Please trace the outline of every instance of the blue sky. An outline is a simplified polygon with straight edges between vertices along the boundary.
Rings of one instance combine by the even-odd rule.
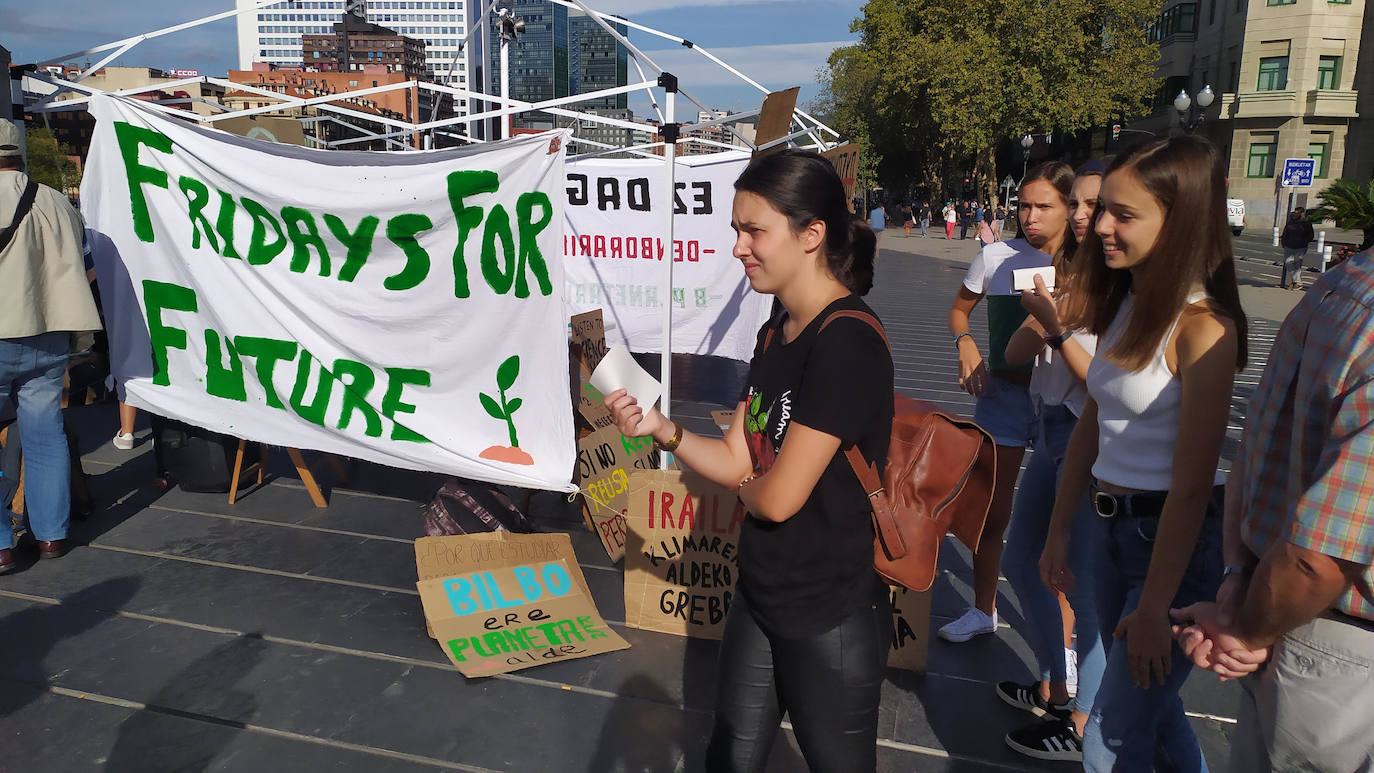
[[[802,103],[815,95],[815,74],[833,48],[853,40],[848,24],[860,13],[861,0],[604,0],[588,3],[597,10],[617,13],[646,26],[689,39],[710,51],[770,89],[802,85]],[[11,50],[17,63],[43,60],[232,9],[234,0],[46,0],[42,2],[0,0],[0,44]],[[232,18],[146,41],[114,62],[122,65],[199,69],[206,74],[221,74],[236,65],[235,36]],[[678,75],[683,87],[714,108],[739,110],[758,107],[762,94],[703,57],[660,37],[632,30],[631,41],[657,63]],[[642,113],[644,100],[635,100],[631,106]],[[683,101],[684,111],[696,108]]]

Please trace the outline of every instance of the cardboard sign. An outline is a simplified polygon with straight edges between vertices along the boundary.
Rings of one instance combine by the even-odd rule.
[[[585,657],[630,647],[604,621],[595,607],[566,534],[519,534],[497,533],[421,538],[416,541],[417,584],[429,628],[455,666],[467,677],[490,676],[561,660]]]
[[[728,431],[734,420],[734,410],[711,410],[710,417],[724,435]]]
[[[626,624],[633,627],[665,633],[704,638],[720,638],[726,613],[734,593],[738,570],[738,544],[745,511],[734,490],[720,487],[689,471],[635,471],[631,475],[625,574]]]
[[[831,149],[822,153],[823,157],[830,161],[835,168],[841,180],[845,190],[846,200],[852,206],[855,194],[855,187],[858,170],[859,144],[852,143]]]
[[[605,405],[603,393],[591,385],[589,371],[583,366],[580,370],[580,386],[577,405],[579,412],[596,431],[615,426],[613,415]]]
[[[893,610],[893,634],[888,660],[888,667],[920,672],[925,672],[929,645],[931,591],[918,592],[899,586],[890,586],[890,599]]]
[[[578,446],[578,476],[589,526],[597,535],[613,562],[621,560],[625,553],[627,534],[625,515],[629,502],[630,474],[636,470],[653,470],[657,465],[657,457],[651,438],[630,438],[621,434],[614,425],[588,435],[580,440]]]
[[[799,89],[799,86],[770,93],[764,98],[755,133],[755,145],[760,146],[789,135]],[[759,152],[767,153],[774,149],[769,148],[762,151],[755,151],[756,156]],[[783,148],[786,143],[781,143],[773,148]]]
[[[579,351],[582,364],[590,371],[594,371],[608,350],[605,335],[604,321],[601,308],[572,316],[570,326],[570,340]]]

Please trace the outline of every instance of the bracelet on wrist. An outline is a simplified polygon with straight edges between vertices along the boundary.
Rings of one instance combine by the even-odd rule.
[[[967,337],[971,339],[973,338],[972,334],[968,332],[958,334],[954,337],[953,342],[957,350],[960,343],[961,339]]]
[[[747,484],[757,479],[756,475],[751,474],[740,482],[737,487],[737,491],[742,491],[743,487]]]
[[[671,453],[676,451],[682,440],[684,430],[681,424],[675,420],[672,420],[675,430],[671,439],[666,442],[659,442],[656,438],[654,442],[656,447],[663,451]]]
[[[1249,579],[1252,573],[1252,567],[1245,565],[1228,565],[1224,567],[1222,575],[1224,579],[1230,576],[1238,576],[1244,579]]]
[[[1058,335],[1053,336],[1047,335],[1043,336],[1043,340],[1052,350],[1059,351],[1063,345],[1071,336],[1072,332],[1068,330],[1064,330]]]

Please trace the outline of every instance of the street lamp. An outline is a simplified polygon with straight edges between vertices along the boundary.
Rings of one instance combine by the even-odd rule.
[[[1030,152],[1034,142],[1033,137],[1029,134],[1025,134],[1020,140],[1020,144],[1023,150],[1023,170],[1022,179],[1024,179],[1027,169]]]
[[[1210,86],[1206,84],[1197,95],[1196,100],[1197,109],[1192,109],[1193,100],[1185,90],[1181,90],[1173,101],[1173,105],[1179,116],[1180,126],[1187,132],[1192,132],[1203,123],[1207,109],[1214,101],[1215,95]]]

